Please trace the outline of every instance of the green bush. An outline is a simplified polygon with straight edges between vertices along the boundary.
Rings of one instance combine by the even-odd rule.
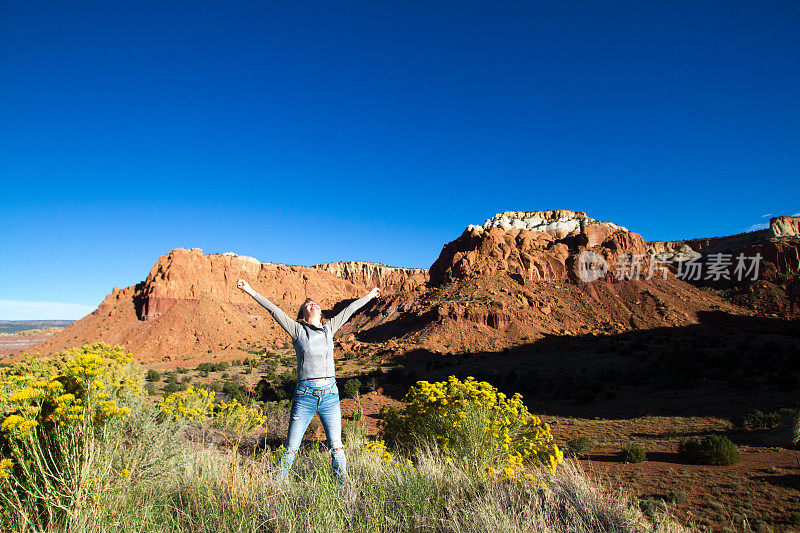
[[[695,438],[683,439],[679,442],[678,451],[681,456],[686,460],[692,463],[710,465],[729,465],[738,463],[740,460],[739,452],[736,446],[729,438],[719,435],[708,435],[701,439]]]
[[[164,394],[165,396],[173,393],[185,390],[185,385],[181,384],[176,381],[170,381],[164,388]]]
[[[357,378],[353,378],[346,381],[342,388],[342,396],[345,398],[354,398],[360,395],[361,383]]]
[[[222,392],[227,395],[229,399],[234,399],[240,402],[244,403],[246,400],[245,390],[241,386],[240,384],[234,381],[225,381],[222,387]]]
[[[572,456],[579,456],[583,455],[587,453],[592,444],[591,440],[588,437],[582,436],[568,440],[566,443],[566,453]]]
[[[207,363],[201,363],[197,365],[196,370],[203,372],[213,372],[222,371],[226,370],[229,366],[227,362],[211,363],[205,362]]]
[[[783,408],[767,413],[757,410],[753,410],[744,417],[743,426],[748,429],[771,429],[781,424],[784,419],[796,419],[800,417],[800,409],[786,408]]]
[[[644,462],[646,459],[646,454],[644,449],[640,445],[633,443],[629,443],[626,447],[622,448],[620,453],[623,462],[628,463],[635,463]]]
[[[149,369],[147,372],[146,376],[146,380],[149,382],[157,382],[161,381],[162,377],[161,373],[153,369]]]
[[[665,498],[668,502],[679,504],[686,502],[688,498],[686,492],[680,489],[670,490],[666,493]]]

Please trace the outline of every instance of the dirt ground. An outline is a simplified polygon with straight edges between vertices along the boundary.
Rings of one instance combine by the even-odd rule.
[[[550,424],[554,440],[564,448],[568,440],[582,436],[589,438],[592,444],[587,453],[577,457],[588,474],[610,489],[620,488],[634,493],[642,500],[652,499],[657,505],[665,506],[679,522],[697,531],[800,531],[797,517],[800,517],[800,451],[773,447],[760,447],[741,443],[756,440],[762,431],[736,429],[730,420],[713,417],[648,416],[629,419],[587,419],[544,416],[543,420]],[[702,436],[711,433],[727,434],[739,447],[741,462],[728,466],[710,466],[687,464],[677,452],[678,440],[683,437]],[[403,406],[401,402],[379,390],[362,396],[362,403],[370,434],[377,433],[380,408],[384,406]],[[647,461],[640,463],[622,463],[619,454],[620,449],[632,441],[646,449]],[[343,418],[352,417],[354,401],[346,398],[342,403]],[[685,494],[685,501],[671,501],[671,494]],[[324,439],[323,429],[319,428],[313,438]]]

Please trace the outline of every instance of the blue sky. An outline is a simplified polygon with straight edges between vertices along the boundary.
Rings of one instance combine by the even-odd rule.
[[[201,247],[207,252],[233,251],[266,261],[295,264],[354,259],[426,268],[465,227],[505,210],[572,209],[623,225],[651,240],[732,234],[766,222],[762,215],[800,212],[800,2],[711,1],[619,2],[136,2],[8,1],[0,2],[0,319],[61,318],[66,304],[73,319],[94,308],[112,288],[142,281],[157,258],[175,247]]]

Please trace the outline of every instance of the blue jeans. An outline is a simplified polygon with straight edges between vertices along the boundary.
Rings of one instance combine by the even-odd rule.
[[[341,424],[342,420],[338,387],[334,378],[316,380],[301,380],[296,384],[293,397],[285,451],[281,458],[277,477],[278,481],[285,481],[300,445],[304,434],[314,414],[318,412],[327,438],[327,444],[331,454],[333,472],[339,485],[343,484],[346,473],[346,459],[341,437]],[[315,389],[319,391],[317,396],[313,393]]]

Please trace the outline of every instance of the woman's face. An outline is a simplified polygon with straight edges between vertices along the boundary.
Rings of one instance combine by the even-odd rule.
[[[306,316],[306,322],[312,323],[319,319],[321,315],[321,310],[317,303],[313,301],[307,303],[304,307]]]

